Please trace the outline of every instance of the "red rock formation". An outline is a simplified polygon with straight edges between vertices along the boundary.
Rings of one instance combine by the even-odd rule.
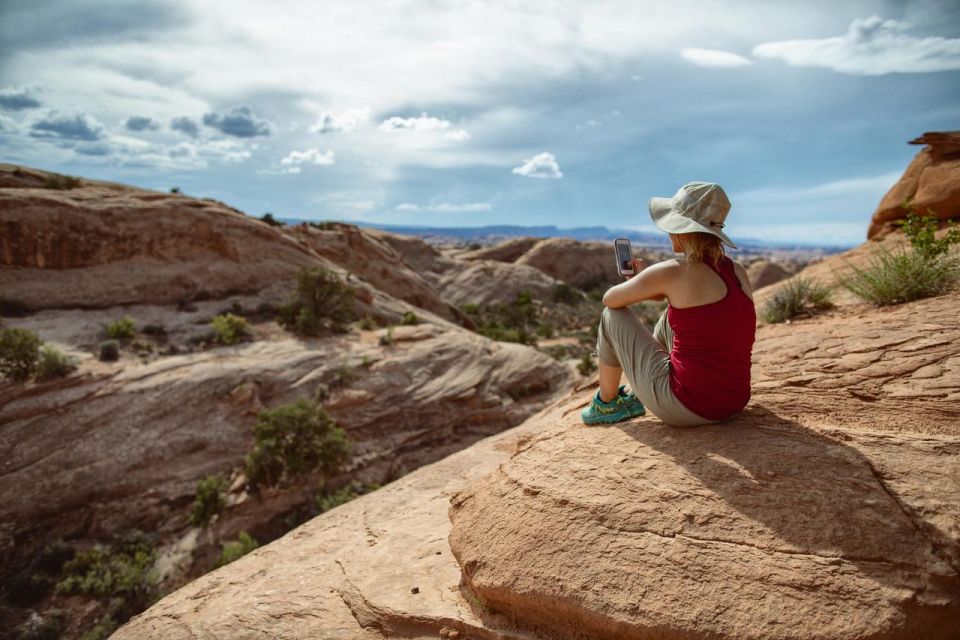
[[[914,158],[899,181],[887,192],[873,216],[867,235],[868,239],[879,238],[897,228],[896,221],[903,219],[911,208],[922,215],[932,213],[942,220],[960,218],[960,131],[946,132],[927,132],[909,144],[927,145]]]

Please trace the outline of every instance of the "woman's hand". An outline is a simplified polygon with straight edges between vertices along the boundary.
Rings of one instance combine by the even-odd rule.
[[[625,280],[629,280],[629,279],[638,275],[641,271],[647,267],[647,265],[642,259],[636,258],[631,258],[631,266],[634,272],[634,275],[624,275]]]

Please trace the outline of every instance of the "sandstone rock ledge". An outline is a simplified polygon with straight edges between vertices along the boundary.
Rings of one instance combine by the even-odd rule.
[[[119,630],[114,638],[547,638],[946,639],[960,636],[960,415],[955,400],[960,392],[960,328],[955,321],[960,292],[887,310],[837,312],[829,319],[760,328],[754,354],[758,385],[748,409],[728,423],[687,430],[674,429],[649,416],[607,427],[583,427],[577,414],[591,392],[583,389],[547,408],[518,427],[489,438],[317,518],[264,548],[175,592]],[[879,365],[862,375],[839,366],[865,356]]]

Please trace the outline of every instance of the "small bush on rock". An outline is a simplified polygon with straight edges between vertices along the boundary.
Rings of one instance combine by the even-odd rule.
[[[105,362],[111,362],[119,360],[119,343],[115,340],[106,340],[108,341],[101,342],[99,346],[99,360]]]
[[[40,351],[40,355],[36,370],[38,379],[43,380],[48,380],[67,376],[77,368],[72,358],[57,349],[53,346],[48,344],[44,344]]]
[[[80,179],[72,176],[58,175],[48,175],[43,180],[43,188],[59,190],[68,190],[79,187],[82,184]]]
[[[266,212],[261,218],[261,220],[271,226],[284,226],[285,223],[276,219],[271,212]]]
[[[121,319],[113,322],[107,325],[106,330],[107,337],[116,340],[133,338],[135,331],[135,324],[133,319],[128,316],[125,316]]]
[[[777,290],[767,301],[761,310],[761,316],[766,323],[779,323],[801,315],[812,315],[819,311],[832,308],[831,295],[830,289],[821,285],[816,281],[801,276],[790,279]]]
[[[152,569],[156,555],[155,548],[146,536],[138,532],[134,532],[109,548],[99,545],[79,553],[64,565],[65,577],[57,584],[56,591],[62,594],[83,594],[97,596],[110,596],[123,599],[133,610],[141,610],[149,601],[155,590],[157,579]]]
[[[15,382],[24,382],[34,373],[37,363],[41,341],[35,332],[20,328],[5,328],[0,330],[0,374]]]
[[[259,544],[252,536],[245,532],[240,532],[237,541],[229,541],[222,544],[222,550],[219,558],[216,564],[217,568],[224,566],[231,563],[258,548]]]
[[[563,282],[556,285],[554,291],[554,301],[561,303],[574,305],[583,301],[584,294],[568,283]]]
[[[255,489],[260,486],[274,486],[289,479],[318,470],[332,472],[338,469],[348,458],[350,447],[346,434],[327,414],[323,408],[302,398],[295,403],[260,412],[254,429],[255,449],[245,457],[245,471],[251,487]]]
[[[584,353],[577,367],[581,375],[585,377],[590,375],[596,368],[596,366],[593,361],[591,353]]]
[[[345,325],[356,319],[353,306],[354,296],[352,288],[343,283],[335,273],[321,267],[301,269],[298,275],[297,293],[294,300],[278,309],[278,322],[285,328],[301,335],[313,337],[332,332],[341,333],[346,330]]]
[[[227,488],[226,478],[221,474],[215,474],[199,480],[196,487],[196,495],[190,517],[190,523],[195,526],[205,526],[213,516],[222,512],[226,505],[225,493]]]
[[[848,272],[838,278],[841,285],[859,297],[877,306],[893,305],[942,294],[951,289],[960,277],[960,259],[949,252],[950,245],[960,243],[960,229],[953,227],[939,240],[935,235],[938,225],[936,216],[918,216],[912,212],[907,215],[902,227],[912,246],[912,251],[907,250],[889,251],[882,246],[864,269],[850,265]]]
[[[232,345],[242,341],[250,336],[250,329],[246,320],[242,317],[230,313],[214,316],[211,322],[218,343],[224,345]]]
[[[315,500],[316,512],[323,513],[348,502],[360,496],[380,488],[380,484],[372,483],[366,484],[358,481],[354,481],[332,492],[325,491],[316,496]]]
[[[416,325],[420,323],[419,317],[412,311],[406,311],[403,316],[401,321],[401,325]]]

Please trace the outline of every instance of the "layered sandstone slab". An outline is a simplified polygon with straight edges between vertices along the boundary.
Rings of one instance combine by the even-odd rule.
[[[960,377],[960,330],[955,320],[960,292],[886,310],[839,309],[831,318],[760,327],[755,352],[756,389],[749,408],[729,423],[688,430],[669,428],[651,415],[608,427],[584,427],[577,416],[593,389],[581,389],[515,428],[489,438],[316,519],[232,565],[203,577],[168,597],[118,631],[116,638],[362,638],[385,637],[430,638],[954,638],[960,631]]]
[[[896,227],[895,222],[905,218],[910,207],[923,216],[932,213],[941,219],[960,218],[960,131],[945,132],[927,132],[909,144],[927,145],[915,157],[897,183],[885,194],[873,216],[867,235],[871,239],[888,233]]]
[[[6,452],[0,466],[0,559],[29,555],[56,538],[100,539],[135,528],[169,536],[184,531],[197,481],[208,474],[236,469],[253,443],[252,428],[259,410],[311,396],[322,382],[334,389],[324,404],[353,442],[351,465],[342,472],[345,478],[360,476],[377,482],[441,458],[483,437],[515,425],[568,388],[572,372],[546,355],[521,345],[497,343],[449,325],[424,324],[395,329],[393,345],[380,346],[377,331],[312,340],[283,337],[185,355],[165,357],[148,364],[83,362],[81,372],[62,380],[28,386],[0,382],[0,447]],[[222,538],[259,526],[311,498],[309,485],[230,507],[218,523]],[[351,379],[337,385],[347,371]]]

